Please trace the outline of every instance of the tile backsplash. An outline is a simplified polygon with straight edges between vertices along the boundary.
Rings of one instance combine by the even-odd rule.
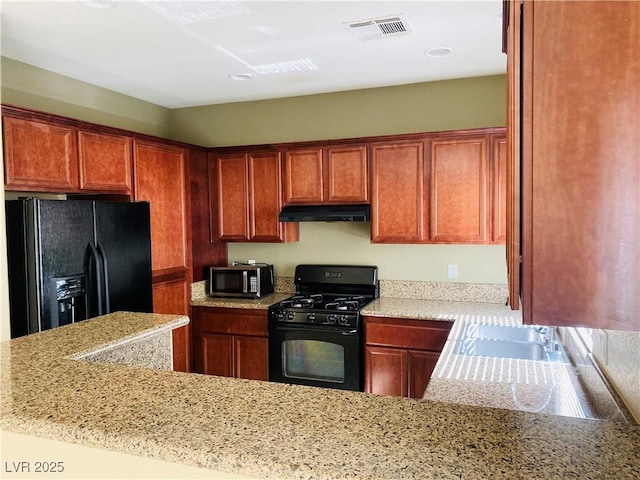
[[[454,301],[498,303],[505,304],[508,296],[508,285],[496,284],[483,284],[448,282],[410,281],[402,280],[380,280],[380,296],[384,297]],[[276,293],[295,293],[294,277],[276,277],[274,288]],[[201,281],[192,284],[191,299],[202,298],[207,295],[206,281]]]

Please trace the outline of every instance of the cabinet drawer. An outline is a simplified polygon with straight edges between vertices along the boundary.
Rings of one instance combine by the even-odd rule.
[[[257,336],[262,337],[267,337],[267,311],[240,309],[214,308],[201,307],[194,309],[194,329],[199,332]]]
[[[451,325],[426,321],[417,321],[425,324],[423,325],[409,324],[401,321],[397,323],[369,321],[365,323],[365,340],[367,345],[376,345],[420,350],[441,351],[447,339]]]

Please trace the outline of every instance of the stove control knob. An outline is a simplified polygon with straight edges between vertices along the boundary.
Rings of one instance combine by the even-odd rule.
[[[286,320],[291,321],[293,321],[295,317],[295,314],[292,312],[288,312],[286,315]]]
[[[328,315],[326,323],[331,324],[335,324],[338,318],[338,316],[334,314],[329,314],[331,315]]]
[[[316,319],[316,315],[313,313],[309,313],[307,317],[308,323],[314,323]]]
[[[348,322],[348,317],[345,315],[340,315],[338,319],[338,323],[341,325],[346,325]]]

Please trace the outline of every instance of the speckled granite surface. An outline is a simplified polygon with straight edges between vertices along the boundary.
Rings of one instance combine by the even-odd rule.
[[[273,293],[258,299],[215,298],[207,296],[196,298],[191,300],[191,306],[217,307],[228,308],[255,309],[267,310],[269,306],[278,302],[290,296],[290,293]]]
[[[94,362],[113,363],[117,364],[150,368],[169,370],[173,370],[173,350],[172,335],[171,331],[163,331],[157,334],[148,336],[141,339],[129,341],[119,345],[107,347],[87,354],[73,357],[77,360],[84,360]]]
[[[361,310],[362,315],[369,316],[381,316],[430,320],[454,320],[486,321],[498,324],[511,325],[518,325],[522,323],[521,313],[501,304],[482,302],[460,302],[402,298],[390,298],[382,297],[373,301]]]
[[[640,477],[640,428],[613,422],[567,418],[436,402],[192,374],[72,359],[108,345],[118,345],[123,338],[129,341],[182,325],[187,318],[144,314],[115,314],[0,344],[2,379],[0,426],[6,430],[267,479],[481,479],[543,479],[590,478],[632,479]]]
[[[500,284],[473,284],[454,282],[439,282],[392,280],[380,280],[380,297],[403,298],[430,300],[437,300],[461,302],[484,302],[505,304],[508,297],[508,286]]]

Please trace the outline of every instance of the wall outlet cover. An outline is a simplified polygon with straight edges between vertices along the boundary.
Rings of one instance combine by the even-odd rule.
[[[449,264],[447,268],[448,276],[449,279],[456,279],[458,274],[457,269],[457,264]]]

